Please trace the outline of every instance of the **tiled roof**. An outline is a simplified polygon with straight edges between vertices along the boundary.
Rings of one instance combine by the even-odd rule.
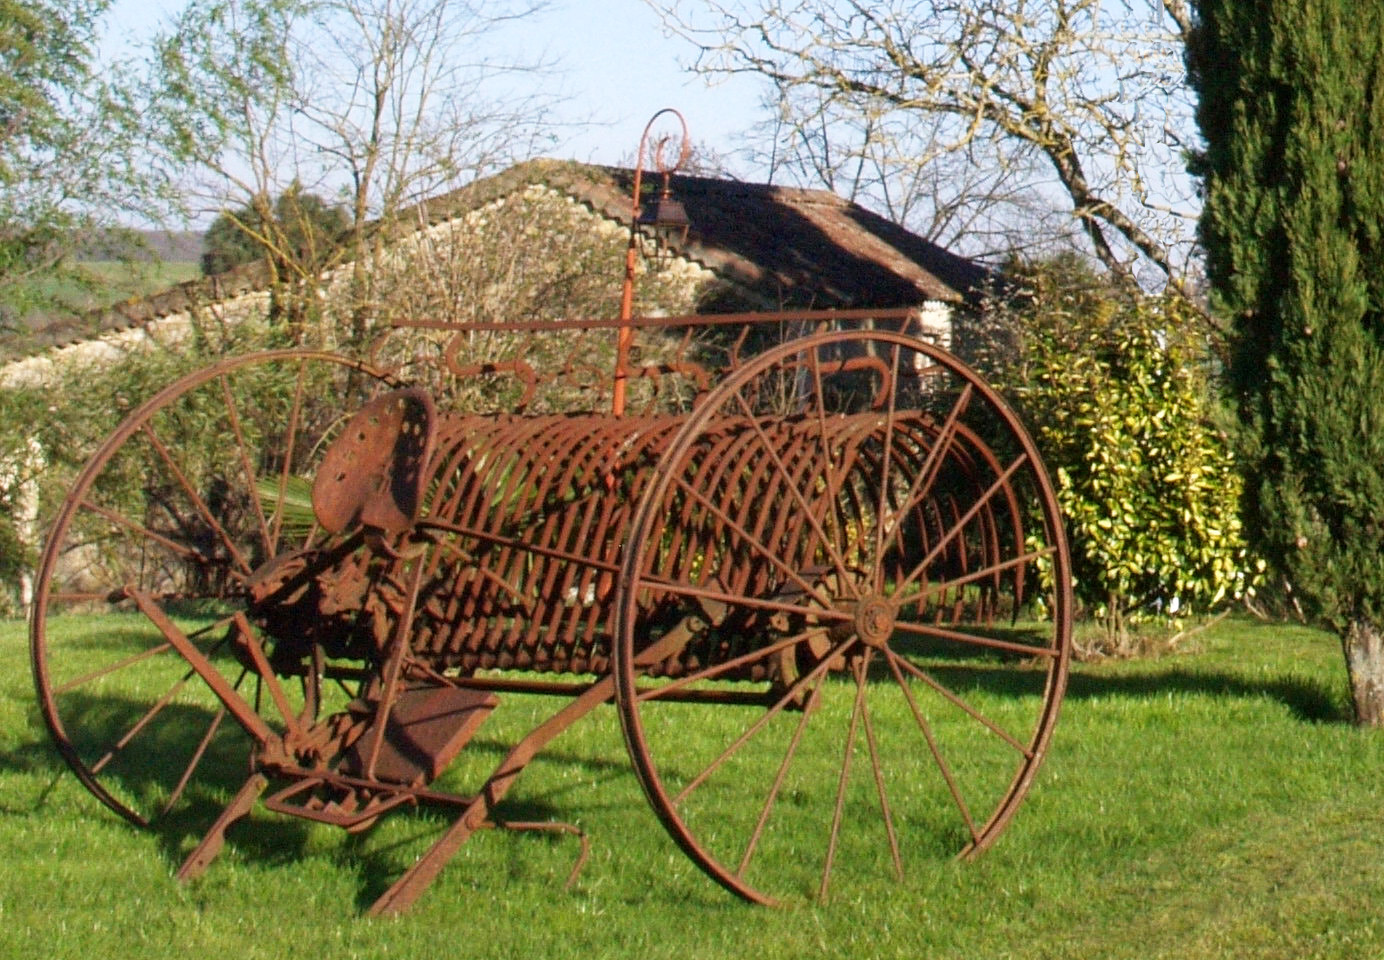
[[[726,308],[743,310],[748,299],[762,308],[829,308],[914,306],[930,300],[952,302],[967,300],[985,284],[987,270],[831,193],[696,176],[675,176],[671,184],[674,196],[683,203],[692,225],[688,241],[678,253],[707,267],[729,284],[740,302]],[[629,223],[633,177],[632,170],[559,161],[535,159],[427,202],[419,209],[431,223],[449,219],[528,186],[541,185],[565,194],[615,223]],[[0,351],[0,358],[30,355],[85,339],[132,328],[188,309],[265,288],[269,272],[255,263],[215,277],[190,281],[166,291],[45,327]],[[645,172],[646,191],[659,188],[658,176]],[[419,223],[418,216],[401,215],[400,224]],[[714,313],[720,305],[712,301],[704,309]]]
[[[826,308],[913,306],[927,300],[957,302],[972,298],[985,284],[989,273],[979,264],[954,254],[831,192],[693,176],[674,176],[671,182],[673,196],[683,203],[692,225],[687,245],[680,252],[771,305]],[[428,203],[429,214],[434,221],[523,185],[540,183],[571,195],[604,216],[621,223],[629,222],[634,173],[628,169],[539,160],[515,166],[504,173]],[[646,171],[643,180],[646,196],[661,185],[658,177]]]

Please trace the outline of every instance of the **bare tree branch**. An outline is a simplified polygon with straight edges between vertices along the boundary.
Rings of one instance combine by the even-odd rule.
[[[158,43],[168,120],[194,148],[201,175],[195,189],[211,210],[251,206],[264,233],[260,242],[287,273],[278,280],[315,286],[325,269],[351,263],[357,334],[368,324],[376,299],[370,285],[383,252],[375,222],[387,222],[421,201],[532,153],[552,130],[552,101],[540,84],[551,65],[542,60],[499,59],[487,53],[501,27],[537,16],[546,0],[196,0]],[[333,198],[349,211],[348,240],[332,261],[293,259],[290,224],[277,224],[272,215],[274,199],[290,188]],[[315,292],[304,288],[299,299],[310,302]]]
[[[649,0],[670,28],[697,47],[696,70],[709,74],[751,74],[763,79],[777,114],[771,154],[773,171],[868,195],[894,215],[910,181],[921,184],[920,172],[949,158],[981,163],[984,176],[957,181],[956,191],[972,191],[958,204],[938,192],[908,212],[977,209],[985,204],[984,183],[996,190],[989,198],[1001,213],[1014,209],[1023,184],[1030,188],[1030,210],[1063,199],[1069,221],[1085,236],[1091,252],[1115,273],[1146,276],[1151,269],[1167,285],[1190,296],[1183,277],[1192,255],[1192,228],[1172,207],[1195,205],[1177,138],[1168,131],[1192,128],[1191,105],[1183,80],[1182,43],[1192,23],[1182,0],[790,0]]]

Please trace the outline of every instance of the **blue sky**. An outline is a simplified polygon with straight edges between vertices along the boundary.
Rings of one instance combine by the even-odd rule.
[[[633,154],[646,121],[660,108],[676,107],[686,116],[693,140],[725,153],[736,147],[739,133],[755,121],[758,104],[757,88],[745,80],[708,86],[706,79],[688,73],[685,66],[695,51],[682,39],[667,36],[656,14],[640,0],[601,0],[600,4],[569,0],[548,16],[550,49],[566,63],[570,71],[568,86],[576,104],[589,107],[594,117],[610,125],[581,138],[572,156],[576,159],[610,163]]]
[[[708,85],[705,79],[690,74],[683,68],[694,52],[684,40],[667,36],[656,13],[640,0],[555,0],[555,7],[540,18],[524,22],[514,41],[557,59],[565,72],[559,83],[568,95],[566,121],[591,120],[591,125],[573,136],[560,152],[563,157],[609,164],[632,158],[647,119],[663,107],[676,107],[686,116],[693,141],[725,154],[737,147],[740,133],[754,122],[759,101],[755,85],[745,80]],[[112,52],[151,34],[159,23],[181,8],[185,0],[117,0],[110,18],[106,49]]]

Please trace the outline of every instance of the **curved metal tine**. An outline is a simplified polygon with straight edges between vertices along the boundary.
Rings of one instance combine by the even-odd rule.
[[[856,641],[852,636],[831,649],[819,664],[789,687],[787,691],[736,739],[672,798],[673,805],[678,805],[693,791],[700,786],[732,756],[788,705],[799,698],[802,691],[827,672],[833,659],[844,654]]]
[[[899,668],[900,662],[907,666],[912,666],[906,661],[886,649],[886,656],[895,679],[922,734],[930,752],[959,811],[973,842],[978,844],[980,837],[973,818],[952,772],[942,755],[931,727],[919,708],[910,687]]]
[[[746,417],[759,438],[764,449],[774,467],[786,482],[787,487],[808,521],[812,529],[828,552],[842,583],[849,585],[852,581],[846,564],[837,545],[828,538],[819,520],[797,484],[793,483],[791,474],[765,433],[762,426],[754,416],[751,408],[737,388],[734,394]],[[801,578],[793,574],[794,579],[802,583]],[[808,591],[816,596],[815,590]]]

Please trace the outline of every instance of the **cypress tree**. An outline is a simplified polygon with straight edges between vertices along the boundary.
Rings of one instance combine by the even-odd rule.
[[[1200,226],[1215,309],[1229,321],[1233,348],[1228,377],[1244,430],[1246,532],[1263,556],[1283,575],[1306,612],[1341,636],[1358,723],[1384,727],[1384,244],[1384,4],[1354,0],[1196,0],[1198,23],[1187,52],[1205,148],[1192,167],[1203,179],[1205,206]]]

